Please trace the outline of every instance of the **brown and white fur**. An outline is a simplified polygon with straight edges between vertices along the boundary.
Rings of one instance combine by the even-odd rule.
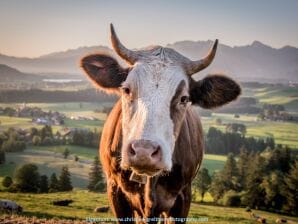
[[[200,81],[196,81],[191,78],[192,74],[208,66],[212,61],[216,51],[217,41],[211,52],[206,58],[195,62],[191,61],[172,49],[158,46],[140,51],[131,51],[125,48],[120,42],[111,25],[112,41],[115,51],[128,62],[129,68],[122,68],[113,57],[103,54],[88,55],[82,59],[81,65],[89,78],[94,82],[96,86],[108,92],[113,92],[121,96],[109,116],[104,126],[100,147],[100,157],[107,180],[108,193],[112,210],[117,218],[133,217],[150,218],[157,217],[166,217],[183,218],[187,217],[191,200],[191,183],[201,164],[204,150],[202,126],[198,115],[192,110],[192,106],[196,105],[206,108],[213,108],[221,106],[237,98],[241,91],[240,87],[234,80],[222,75],[210,75]],[[147,181],[138,183],[130,179],[132,174],[145,176]]]

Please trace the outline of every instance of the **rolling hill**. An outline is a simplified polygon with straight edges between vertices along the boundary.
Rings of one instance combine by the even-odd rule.
[[[204,73],[213,72],[222,72],[230,75],[238,80],[243,81],[279,82],[298,81],[298,48],[287,46],[277,49],[264,44],[255,40],[252,44],[244,46],[236,46],[232,47],[223,44],[219,44],[217,56],[214,62]],[[36,58],[20,58],[8,56],[0,54],[0,63],[14,67],[24,72],[45,73],[60,73],[83,74],[79,67],[79,61],[82,56],[90,53],[102,51],[112,53],[111,49],[105,46],[92,46],[90,47],[82,47],[61,52],[56,52]],[[198,59],[206,54],[213,41],[181,41],[172,44],[168,44],[167,47],[173,48],[191,59]]]
[[[44,77],[39,75],[24,73],[16,69],[3,64],[0,64],[0,81],[3,82],[7,82],[26,81],[41,81]]]

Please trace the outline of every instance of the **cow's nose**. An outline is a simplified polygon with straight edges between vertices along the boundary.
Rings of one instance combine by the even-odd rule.
[[[144,165],[153,165],[161,160],[161,149],[159,145],[155,142],[148,140],[135,140],[131,142],[128,153],[131,160],[133,164],[131,165],[141,163]]]

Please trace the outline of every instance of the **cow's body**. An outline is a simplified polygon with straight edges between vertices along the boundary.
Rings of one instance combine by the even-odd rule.
[[[201,124],[199,118],[190,107],[183,122],[180,133],[175,145],[175,149],[173,155],[173,166],[172,171],[164,175],[149,178],[146,184],[140,184],[129,180],[131,172],[120,168],[121,142],[121,101],[118,101],[109,116],[105,124],[102,135],[102,140],[100,146],[100,156],[103,167],[107,177],[108,185],[108,193],[115,213],[121,215],[118,217],[131,217],[134,215],[133,210],[137,211],[140,216],[145,217],[157,217],[164,212],[164,215],[174,217],[186,217],[188,213],[191,199],[191,182],[195,175],[201,163],[204,149],[203,144],[203,134]]]
[[[111,25],[111,38],[114,49],[128,64],[129,68],[123,68],[113,57],[103,54],[94,54],[84,57],[81,62],[81,66],[96,86],[107,92],[111,92],[121,95],[121,99],[117,103],[110,114],[105,124],[101,139],[100,150],[100,156],[107,179],[108,193],[112,209],[117,218],[125,219],[134,217],[151,219],[149,218],[186,218],[188,214],[191,200],[191,183],[201,164],[204,150],[203,141],[203,133],[199,117],[192,109],[191,105],[197,105],[207,109],[218,107],[236,99],[242,90],[234,80],[222,75],[210,75],[199,81],[194,80],[191,76],[205,68],[211,63],[214,58],[217,46],[217,40],[208,55],[204,58],[193,62],[172,49],[157,46],[139,51],[131,51],[122,45]]]

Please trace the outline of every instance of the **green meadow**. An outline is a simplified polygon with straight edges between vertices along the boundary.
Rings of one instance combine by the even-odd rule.
[[[232,123],[241,123],[246,125],[247,129],[246,136],[257,137],[259,138],[274,137],[276,144],[280,144],[287,145],[294,149],[298,149],[298,127],[297,123],[291,122],[267,121],[261,121],[257,120],[257,115],[242,115],[241,113],[239,118],[235,118],[233,114],[213,113],[211,117],[202,117],[202,121],[203,127],[206,133],[210,127],[214,127],[224,132],[227,127],[223,124]],[[219,117],[222,121],[222,124],[220,125],[215,122]]]
[[[67,165],[72,176],[72,183],[75,188],[74,192],[62,193],[38,194],[8,193],[1,190],[6,190],[0,185],[0,197],[13,200],[23,206],[25,211],[22,215],[30,217],[35,216],[41,218],[52,218],[75,219],[85,220],[86,217],[109,218],[113,217],[112,212],[104,213],[94,213],[93,209],[98,206],[108,206],[107,194],[92,193],[85,190],[88,183],[88,175],[93,158],[98,154],[98,149],[78,146],[67,145],[65,146],[41,146],[29,147],[24,152],[12,153],[6,153],[6,164],[0,166],[0,184],[2,179],[5,175],[14,176],[16,168],[26,163],[34,163],[38,166],[40,174],[45,174],[49,176],[54,172],[59,175],[62,166]],[[242,123],[246,125],[247,129],[246,135],[260,138],[269,137],[274,137],[277,144],[284,144],[289,146],[294,149],[298,149],[298,127],[296,123],[288,122],[258,121],[256,115],[244,114],[240,114],[240,118],[235,118],[233,114],[226,114],[213,112],[211,117],[202,117],[203,128],[205,132],[211,127],[215,127],[225,132],[225,124],[230,123]],[[26,105],[30,107],[39,107],[47,111],[58,111],[66,114],[65,126],[52,126],[54,132],[66,127],[96,129],[101,131],[107,116],[105,113],[101,113],[95,112],[96,109],[101,110],[106,106],[110,106],[114,103],[31,103]],[[211,195],[207,193],[204,199],[205,203],[192,203],[189,217],[194,218],[208,218],[208,223],[238,224],[247,223],[256,223],[245,210],[245,208],[233,208],[216,206],[212,205],[213,200]],[[256,97],[260,103],[283,104],[286,109],[292,113],[298,113],[298,92],[297,88],[282,87],[274,87],[270,86],[265,88],[245,89],[243,95]],[[0,116],[0,132],[10,127],[27,129],[33,127],[41,128],[43,125],[37,125],[32,123],[30,118],[19,118],[4,116]],[[226,160],[226,156],[219,155],[205,154],[202,166],[207,168],[210,174],[222,169]],[[277,218],[284,218],[291,221],[287,223],[298,223],[298,217],[288,217],[272,213],[254,210],[255,213],[267,219],[268,223],[274,223]],[[52,205],[52,201],[59,199],[71,199],[75,201],[68,207],[57,207]],[[95,120],[75,120],[69,118],[78,116],[91,117],[97,118]],[[70,150],[70,156],[66,159],[63,158],[62,154],[66,147]],[[17,107],[23,104],[0,104],[0,107],[12,106]],[[221,126],[215,122],[219,117],[222,121]],[[79,161],[75,163],[74,158],[75,154],[79,157]],[[196,195],[195,201],[201,201],[200,195]]]
[[[271,86],[264,88],[256,89],[254,94],[257,99],[258,99],[260,103],[275,104],[279,104],[284,105],[287,110],[297,112],[298,104],[298,88],[291,87],[277,86]]]
[[[45,174],[49,176],[54,172],[59,175],[62,166],[67,165],[69,169],[72,176],[72,180],[73,186],[79,188],[83,189],[87,186],[88,182],[88,174],[90,171],[90,167],[93,160],[95,156],[98,156],[98,150],[94,148],[90,148],[78,146],[66,145],[68,146],[42,146],[34,147],[27,149],[23,152],[13,153],[6,153],[6,163],[1,165],[0,166],[0,177],[3,177],[7,175],[13,177],[16,169],[20,166],[27,163],[33,163],[37,165],[41,174]],[[203,161],[202,167],[206,167],[211,174],[215,171],[222,169],[224,165],[226,157],[222,156],[206,154]],[[64,159],[62,154],[66,147],[70,152],[68,159]],[[73,160],[75,155],[79,157],[78,163]]]
[[[32,216],[43,218],[59,218],[68,219],[85,220],[89,217],[94,218],[110,218],[114,217],[110,211],[106,213],[94,213],[93,211],[95,207],[108,206],[107,194],[94,193],[83,190],[73,190],[75,191],[64,193],[34,194],[16,193],[0,192],[0,198],[8,198],[15,201],[24,208],[24,212],[22,215],[31,217]],[[188,217],[193,219],[200,218],[205,218],[206,223],[238,224],[252,224],[257,222],[251,218],[249,213],[245,211],[245,208],[236,208],[215,206],[213,205],[201,203],[192,203],[191,205],[190,212]],[[263,211],[255,210],[252,212],[267,219],[268,223],[274,223],[277,218],[283,218],[289,220],[288,224],[298,222],[298,218],[285,216]],[[53,200],[62,200],[65,199],[72,199],[74,202],[69,205],[71,206],[63,207],[51,205]]]
[[[42,150],[34,150],[28,149],[23,152],[13,153],[6,153],[6,163],[1,165],[0,166],[0,176],[3,177],[7,175],[13,177],[16,169],[24,164],[33,163],[38,166],[39,173],[42,175],[44,174],[49,177],[54,171],[58,176],[63,166],[68,166],[69,170],[71,174],[71,180],[74,187],[82,188],[86,188],[88,181],[88,174],[90,171],[92,160],[89,160],[82,157],[77,163],[74,159],[73,154],[66,159],[64,159],[62,153],[58,152],[53,152]]]

